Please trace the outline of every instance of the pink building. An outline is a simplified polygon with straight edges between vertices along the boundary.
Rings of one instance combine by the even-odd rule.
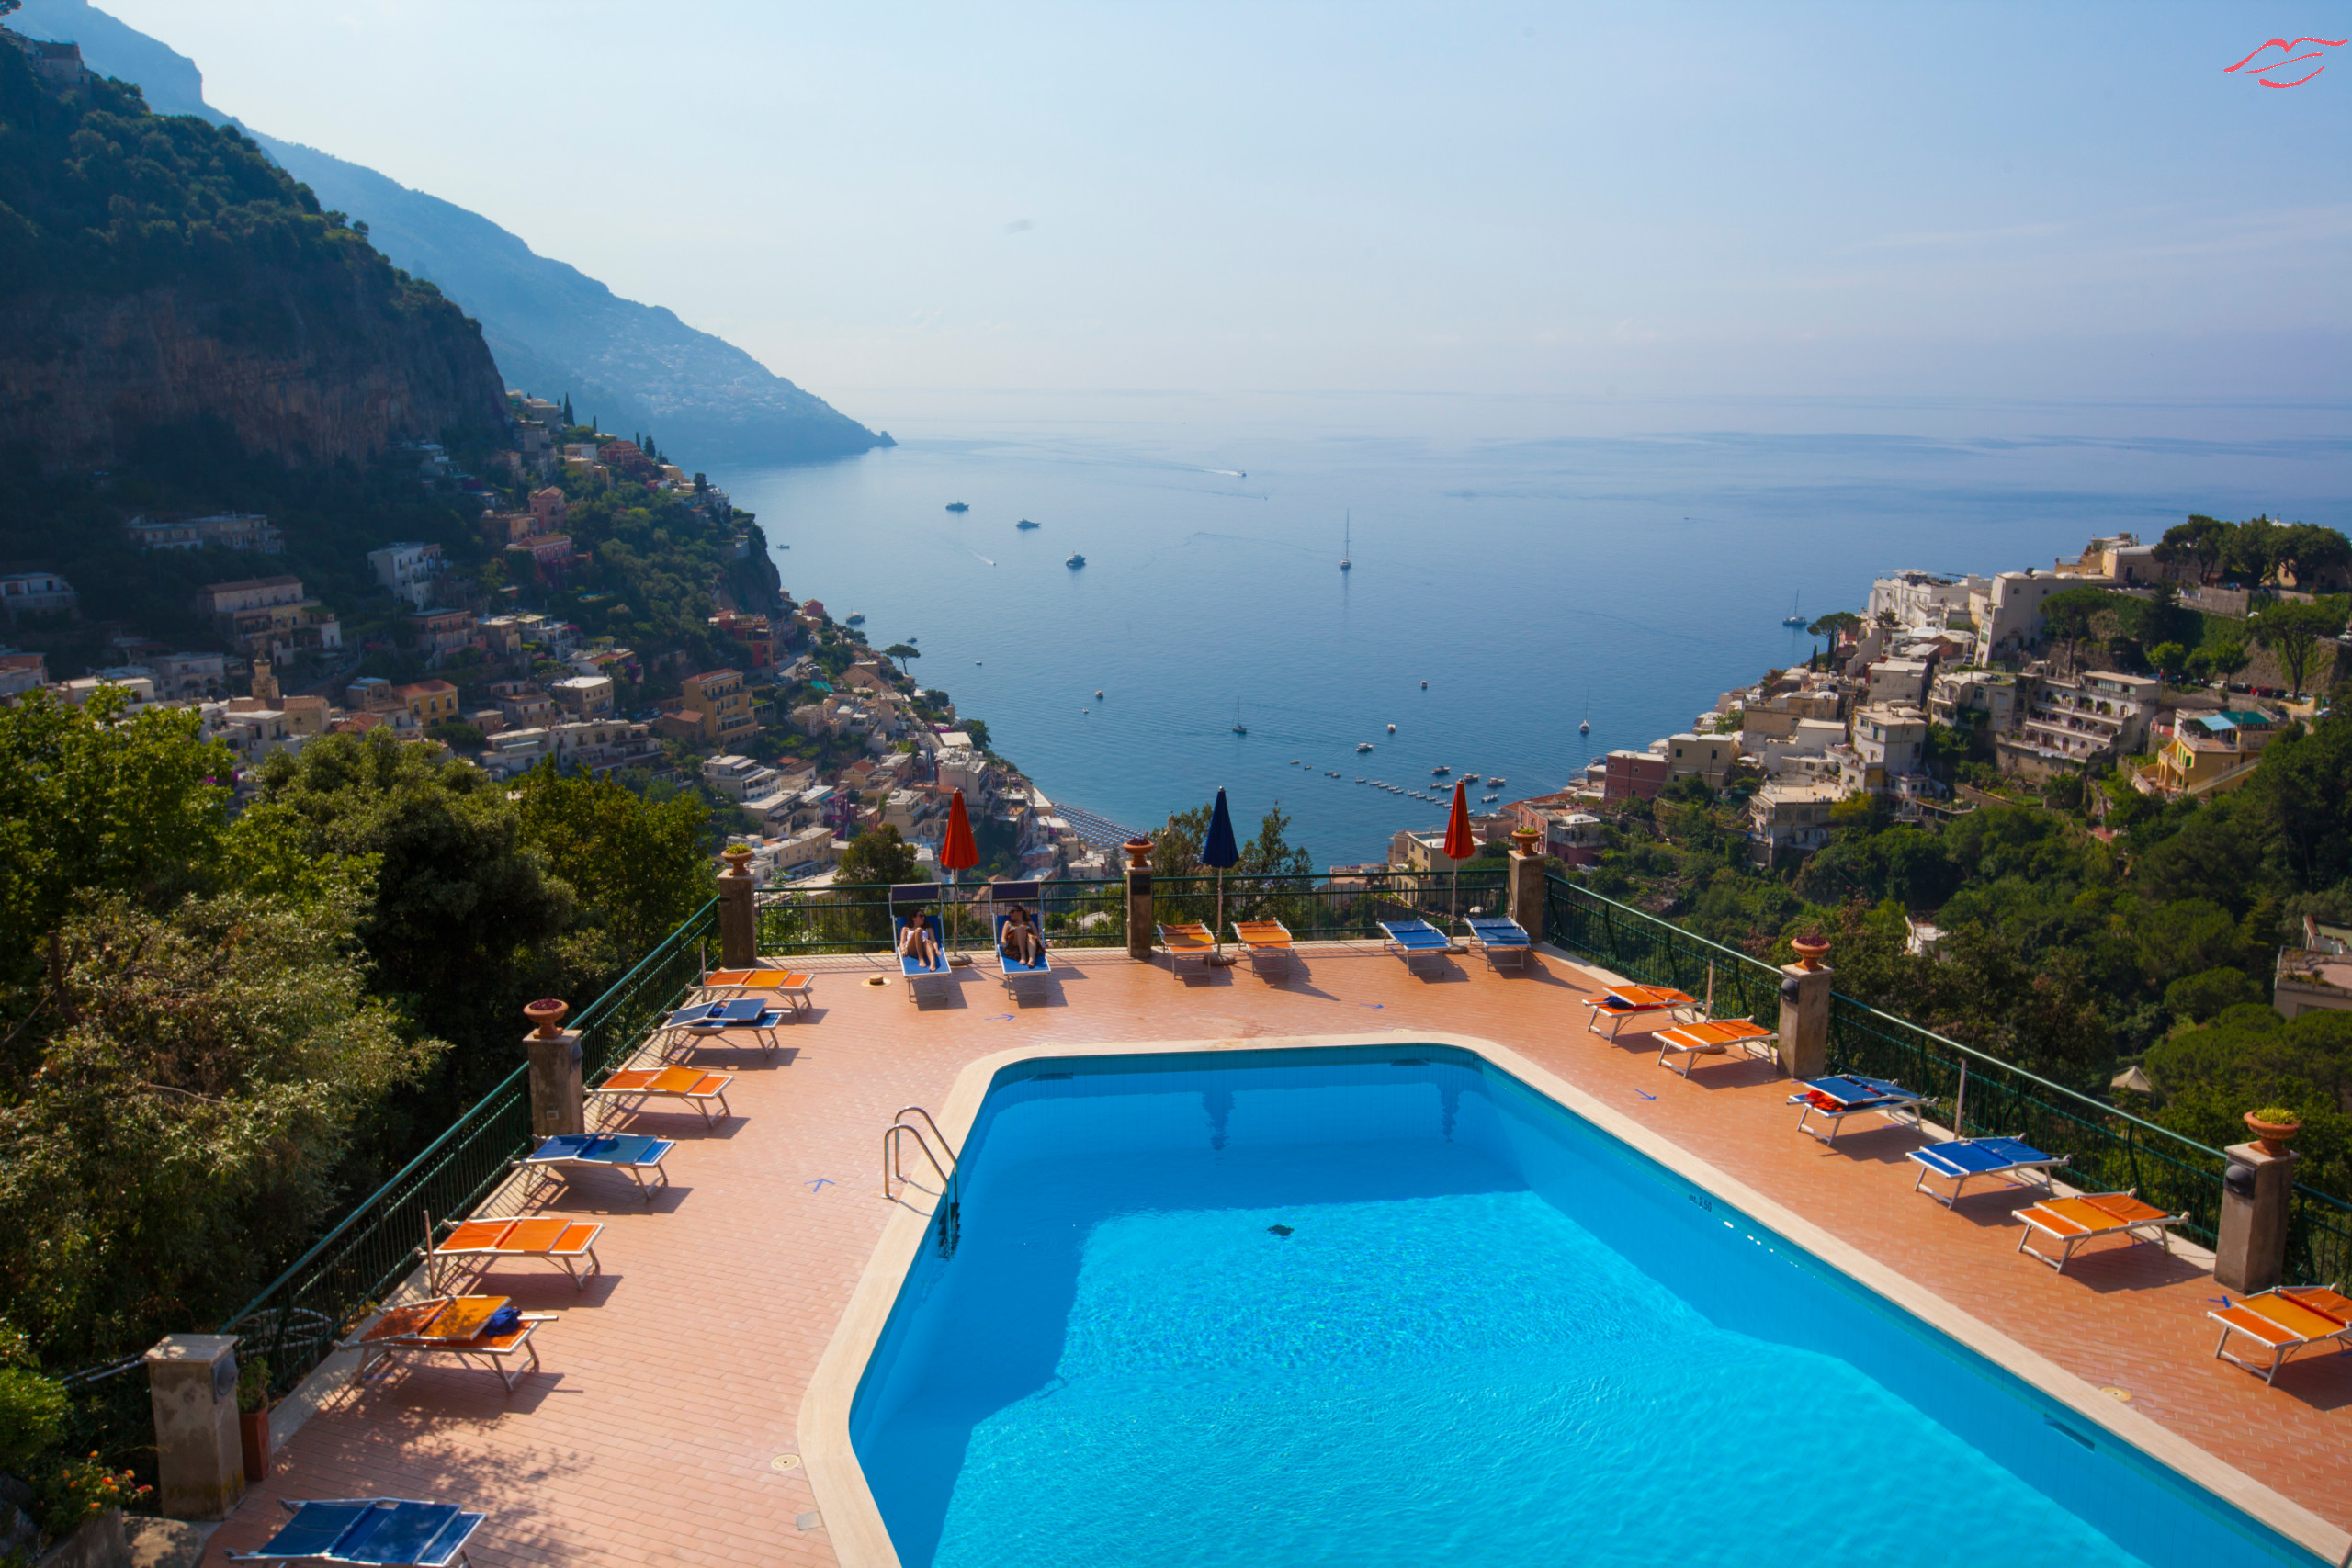
[[[1620,750],[1608,753],[1603,779],[1603,800],[1612,802],[1634,798],[1653,799],[1669,778],[1668,759],[1655,754]]]

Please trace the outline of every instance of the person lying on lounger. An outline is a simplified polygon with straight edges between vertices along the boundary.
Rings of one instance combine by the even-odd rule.
[[[1025,908],[1017,905],[1011,908],[1002,926],[1002,947],[1007,956],[1019,964],[1034,966],[1043,959],[1043,942],[1041,934]]]
[[[939,961],[939,946],[927,919],[918,916],[908,920],[901,932],[898,951],[901,956],[913,959],[924,969],[936,968]]]

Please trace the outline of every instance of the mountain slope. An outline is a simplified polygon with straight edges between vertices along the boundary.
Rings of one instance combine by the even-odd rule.
[[[596,414],[607,428],[648,429],[666,446],[708,462],[805,460],[861,453],[885,441],[730,344],[686,325],[667,309],[628,300],[566,264],[536,254],[521,239],[484,218],[343,159],[240,126],[326,206],[368,224],[370,241],[396,265],[435,284],[477,321],[507,383],[557,400],[569,393],[580,415]],[[28,0],[9,24],[30,36],[78,42],[93,70],[141,85],[153,108],[169,113],[198,113],[218,123],[227,118],[203,103],[200,72],[192,61],[81,0]]]

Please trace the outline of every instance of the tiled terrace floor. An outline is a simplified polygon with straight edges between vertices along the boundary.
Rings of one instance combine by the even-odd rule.
[[[1830,1149],[1800,1134],[1770,1065],[1702,1064],[1690,1083],[1655,1066],[1645,1035],[1609,1043],[1582,1031],[1592,976],[1554,953],[1526,977],[1489,974],[1477,959],[1454,959],[1444,979],[1415,978],[1374,947],[1311,949],[1298,976],[1279,984],[1238,969],[1182,982],[1117,953],[1062,957],[1048,1001],[1012,1004],[986,972],[961,970],[952,1000],[917,1010],[865,960],[820,960],[814,1018],[784,1030],[781,1053],[703,1049],[697,1062],[737,1070],[732,1120],[707,1134],[693,1112],[637,1117],[636,1128],[676,1134],[672,1189],[647,1205],[618,1179],[585,1180],[550,1206],[604,1219],[603,1273],[583,1292],[534,1265],[503,1267],[490,1287],[562,1317],[538,1333],[544,1371],[505,1396],[485,1371],[418,1365],[334,1398],[293,1438],[277,1472],[214,1537],[207,1562],[265,1540],[280,1496],[403,1495],[450,1500],[492,1515],[471,1554],[478,1565],[826,1563],[834,1559],[803,1472],[775,1463],[794,1453],[800,1395],[891,1210],[877,1191],[879,1134],[903,1104],[940,1105],[960,1068],[977,1056],[1023,1044],[1426,1031],[1486,1037],[1511,1046],[2095,1385],[2127,1391],[2132,1406],[2339,1526],[2352,1526],[2352,1356],[2308,1356],[2282,1371],[2275,1388],[2215,1359],[2204,1312],[2211,1277],[2152,1247],[2080,1256],[2063,1276],[2015,1255],[2014,1198],[1974,1192],[1956,1213],[1911,1192],[1913,1133],[1859,1122]]]

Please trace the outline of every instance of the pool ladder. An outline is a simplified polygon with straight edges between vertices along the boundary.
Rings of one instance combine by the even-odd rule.
[[[943,1257],[952,1256],[960,1235],[959,1157],[929,1111],[917,1104],[900,1108],[883,1137],[883,1197],[899,1201],[893,1184],[904,1185],[908,1179],[904,1170],[901,1134],[910,1135],[941,1180],[940,1202],[934,1212],[935,1239]],[[910,1115],[920,1116],[924,1126],[918,1126],[906,1119]]]

